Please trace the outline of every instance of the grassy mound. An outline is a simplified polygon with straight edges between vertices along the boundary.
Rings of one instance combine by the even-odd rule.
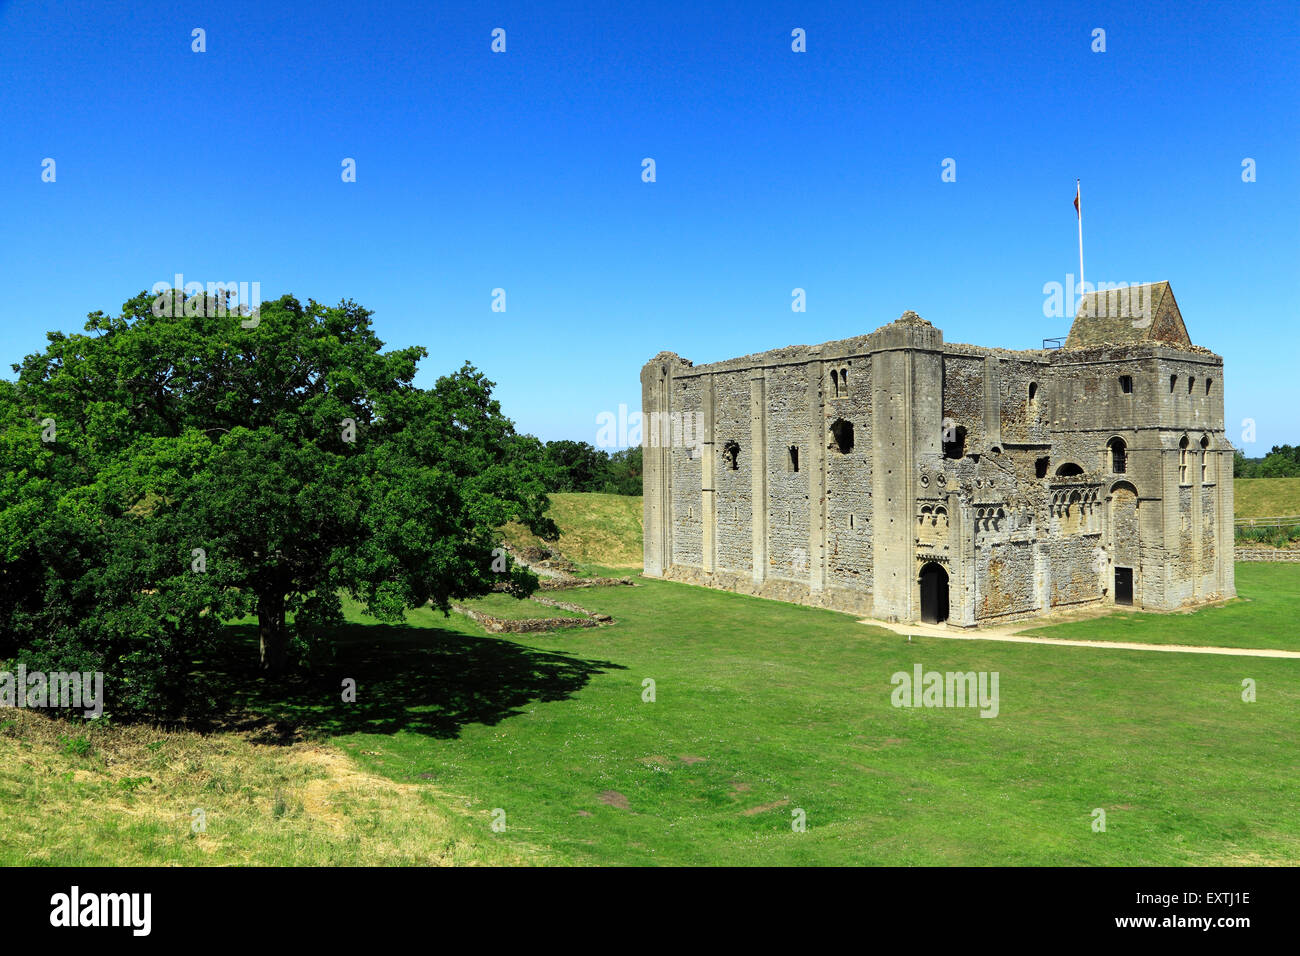
[[[1239,518],[1295,515],[1300,514],[1300,478],[1256,478],[1252,479],[1235,479],[1233,483],[1235,516]]]
[[[551,506],[549,514],[562,531],[558,543],[542,542],[519,525],[511,524],[505,530],[506,541],[514,547],[542,546],[555,547],[567,558],[580,564],[619,569],[639,569],[642,565],[642,497],[592,493],[558,493],[550,496]]]

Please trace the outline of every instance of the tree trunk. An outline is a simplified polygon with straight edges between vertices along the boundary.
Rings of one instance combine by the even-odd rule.
[[[259,593],[257,611],[259,620],[260,656],[261,669],[269,675],[278,675],[283,673],[287,667],[288,649],[288,635],[285,620],[285,601],[283,593]]]

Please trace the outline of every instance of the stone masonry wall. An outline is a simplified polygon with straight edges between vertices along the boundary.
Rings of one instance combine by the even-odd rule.
[[[871,367],[869,362],[845,359],[826,363],[823,392],[826,396],[823,413],[826,450],[826,538],[827,583],[829,587],[870,592],[872,585],[872,476]],[[839,451],[831,426],[840,419],[852,425],[854,446],[846,454]],[[829,379],[831,370],[849,370],[848,385],[837,398]]]
[[[1231,540],[1231,447],[1223,430],[1222,359],[1202,349],[1149,343],[1024,352],[943,344],[941,333],[912,313],[870,335],[812,346],[795,346],[698,367],[672,353],[660,353],[642,372],[644,412],[672,412],[673,447],[646,448],[646,573],[763,596],[854,611],[916,621],[920,614],[922,569],[938,565],[948,581],[951,622],[966,625],[1025,617],[1059,607],[1111,600],[1116,568],[1132,568],[1135,606],[1169,609],[1233,596]],[[946,443],[941,417],[965,432],[962,448]]]
[[[715,440],[712,453],[716,456],[715,485],[717,492],[717,565],[719,569],[737,572],[750,572],[752,568],[752,543],[751,472],[754,461],[754,449],[751,444],[749,413],[750,389],[747,373],[736,371],[714,375]],[[739,449],[734,460],[724,451],[727,442],[735,442]]]

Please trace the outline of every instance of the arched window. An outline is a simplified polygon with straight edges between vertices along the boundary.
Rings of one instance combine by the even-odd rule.
[[[1176,387],[1178,375],[1172,373],[1169,380],[1169,389],[1170,393],[1174,392]]]
[[[1179,485],[1188,485],[1187,457],[1189,442],[1187,436],[1183,436],[1179,443]]]
[[[1201,484],[1207,483],[1208,473],[1208,453],[1209,441],[1208,436],[1203,436],[1200,442]]]
[[[1123,439],[1116,437],[1111,439],[1108,445],[1110,472],[1116,474],[1126,473],[1126,444]]]
[[[848,395],[847,386],[847,368],[842,368],[840,371],[840,378],[843,394]]]
[[[830,373],[831,377],[833,397],[838,397],[840,393],[839,374],[837,370],[832,369]]]
[[[731,470],[738,470],[738,456],[741,450],[738,442],[733,439],[725,442],[723,448],[724,461],[728,464]]]
[[[1189,376],[1188,383],[1188,393],[1191,394],[1194,388],[1195,384],[1195,376]]]
[[[1081,475],[1085,472],[1078,463],[1067,462],[1058,467],[1056,474],[1059,477],[1073,477]]]
[[[1205,394],[1207,395],[1211,394],[1213,379],[1208,377],[1205,381]]]
[[[849,454],[854,448],[854,427],[852,423],[842,419],[837,419],[830,425],[835,448],[842,454]]]
[[[1028,401],[1032,404],[1036,399],[1037,392],[1038,390],[1038,386],[1036,382],[1032,381],[1028,383]]]

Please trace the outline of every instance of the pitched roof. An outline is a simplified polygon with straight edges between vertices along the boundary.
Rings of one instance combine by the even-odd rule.
[[[1149,343],[1160,343],[1186,348],[1192,345],[1169,283],[1160,282],[1115,289],[1104,289],[1085,294],[1080,300],[1065,348],[1082,348],[1099,345]]]

